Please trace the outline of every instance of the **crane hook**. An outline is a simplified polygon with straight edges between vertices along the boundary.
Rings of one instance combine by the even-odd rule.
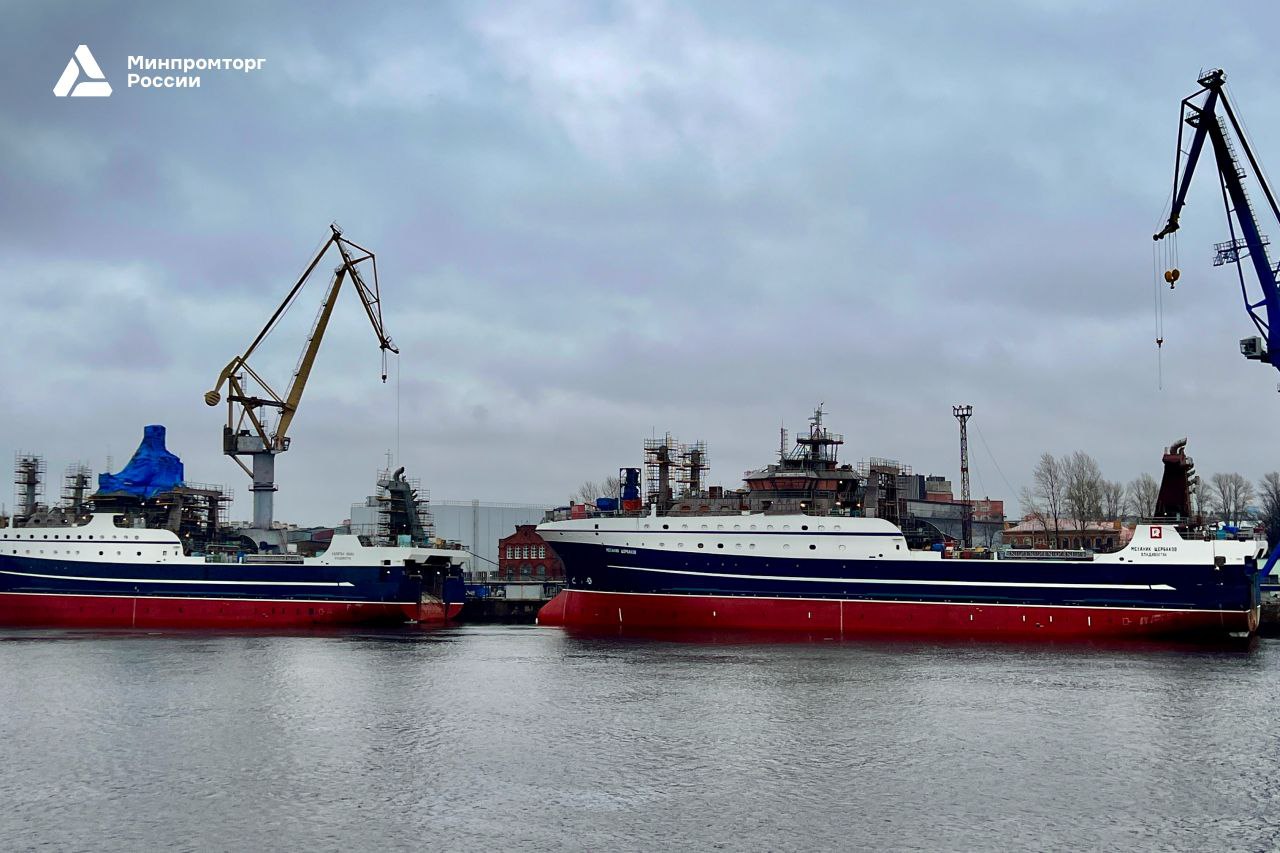
[[[1176,283],[1180,277],[1180,271],[1176,268],[1164,271],[1164,279],[1170,286],[1170,290],[1174,289]]]

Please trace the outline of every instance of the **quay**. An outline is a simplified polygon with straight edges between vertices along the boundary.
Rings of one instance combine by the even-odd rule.
[[[540,608],[558,594],[564,586],[563,582],[490,582],[465,584],[465,602],[457,621],[465,623],[533,624]]]

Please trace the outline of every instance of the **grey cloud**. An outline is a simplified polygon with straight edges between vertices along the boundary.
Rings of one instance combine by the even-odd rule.
[[[795,428],[819,399],[848,438],[846,457],[895,456],[923,471],[956,473],[953,402],[968,401],[996,462],[975,443],[975,467],[988,493],[1012,501],[1041,450],[1089,449],[1114,479],[1154,470],[1160,445],[1188,433],[1201,469],[1261,472],[1275,377],[1235,355],[1235,339],[1249,331],[1231,279],[1208,265],[1207,247],[1225,231],[1212,181],[1197,185],[1181,234],[1184,284],[1165,297],[1164,391],[1156,391],[1150,235],[1169,187],[1177,101],[1191,90],[1200,63],[1224,62],[1264,162],[1280,157],[1276,75],[1259,21],[1275,17],[1264,4],[1225,9],[1211,29],[1193,4],[1165,6],[1157,21],[1140,8],[1024,3],[988,7],[815,4],[444,4],[421,10],[374,4],[355,25],[297,5],[52,4],[15,9],[0,42],[13,67],[0,100],[0,256],[6,261],[0,306],[15,333],[0,341],[0,359],[20,367],[0,383],[0,399],[21,413],[0,425],[0,443],[66,461],[127,455],[145,422],[165,422],[192,479],[245,486],[217,449],[221,411],[204,408],[199,395],[266,318],[334,218],[379,254],[389,331],[401,344],[400,453],[437,497],[557,501],[578,483],[635,462],[650,430],[710,441],[714,478],[730,484],[773,453],[780,420]],[[337,521],[366,490],[395,436],[396,384],[377,382],[377,353],[356,303],[348,298],[337,314],[281,470],[280,513],[301,521]],[[49,91],[71,49],[86,40],[114,82],[128,53],[267,56],[264,72],[210,77],[197,92],[118,92],[103,102],[53,98]],[[312,292],[262,355],[272,378],[287,380],[318,296]]]

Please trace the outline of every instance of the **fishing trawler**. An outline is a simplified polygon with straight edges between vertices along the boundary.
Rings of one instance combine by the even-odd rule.
[[[1137,523],[1131,541],[1111,554],[1083,549],[998,549],[969,560],[943,550],[912,550],[901,528],[885,518],[858,517],[856,508],[833,509],[831,514],[742,510],[720,515],[664,513],[653,503],[646,512],[547,521],[536,528],[566,564],[567,587],[539,612],[538,624],[591,629],[691,629],[796,631],[843,637],[884,634],[1037,638],[1176,637],[1221,637],[1250,634],[1258,627],[1260,566],[1268,547],[1262,538],[1221,539],[1197,528],[1190,514],[1191,463],[1182,440],[1164,452],[1164,478],[1154,518]],[[817,471],[810,481],[832,480],[831,488],[852,496],[848,484]],[[819,422],[808,447],[832,446]],[[810,454],[820,468],[834,468],[834,458]]]
[[[0,530],[0,626],[155,629],[243,628],[262,629],[343,625],[441,624],[459,614],[465,597],[462,576],[465,551],[427,547],[406,534],[384,543],[356,534],[334,535],[328,549],[314,557],[255,550],[255,543],[227,537],[194,535],[218,526],[207,513],[194,525],[190,520],[200,499],[212,490],[184,488],[181,461],[165,449],[163,426],[147,426],[141,446],[122,473],[101,475],[99,492],[91,501],[94,510],[57,513],[18,527],[16,518]],[[389,494],[406,491],[399,471],[385,484]]]

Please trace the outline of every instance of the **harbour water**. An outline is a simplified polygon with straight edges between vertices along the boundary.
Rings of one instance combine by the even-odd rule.
[[[4,850],[786,850],[878,850],[1275,849],[1280,843],[1280,639],[1227,649],[834,642],[576,637],[542,627],[456,627],[432,632],[270,636],[96,634],[4,631],[0,636],[0,848]]]

